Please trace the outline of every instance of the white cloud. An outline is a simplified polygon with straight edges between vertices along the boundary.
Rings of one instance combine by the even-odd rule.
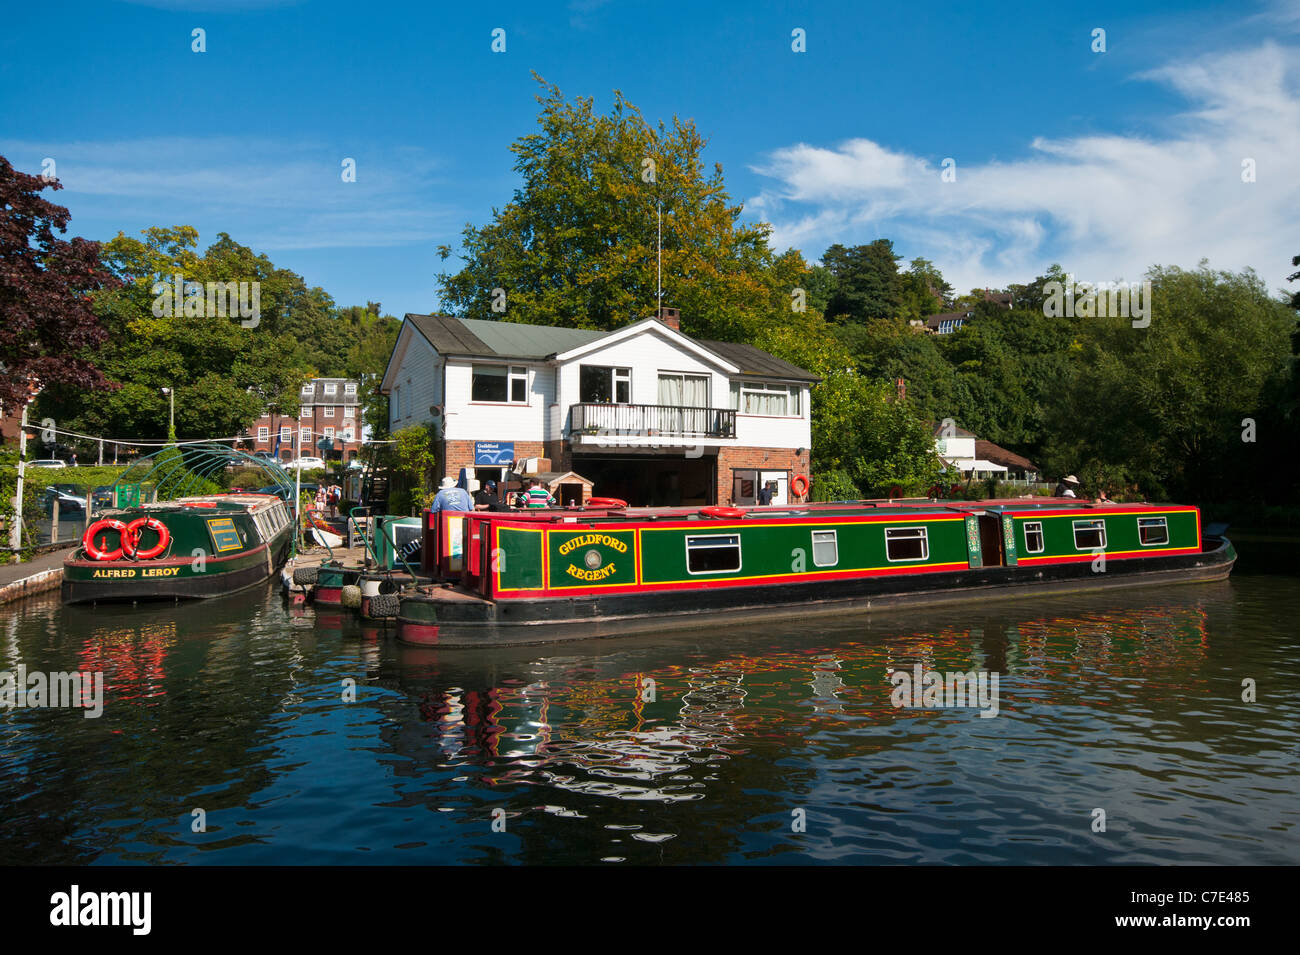
[[[830,148],[802,143],[774,151],[755,171],[774,181],[746,205],[772,223],[777,247],[796,246],[815,256],[831,243],[890,237],[901,250],[933,259],[958,289],[1027,281],[1056,260],[1087,280],[1135,278],[1155,263],[1193,267],[1204,256],[1217,268],[1254,267],[1271,285],[1280,285],[1296,247],[1295,215],[1300,208],[1300,94],[1296,48],[1270,44],[1169,65],[1138,75],[1138,80],[1163,84],[1182,95],[1192,108],[1146,136],[1108,135],[1031,140],[1029,157],[1013,162],[966,163],[957,155],[957,182],[942,182],[938,165],[863,138]],[[1257,182],[1242,182],[1242,161],[1255,160]]]

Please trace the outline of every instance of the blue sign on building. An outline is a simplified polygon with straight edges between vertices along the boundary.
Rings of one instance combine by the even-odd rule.
[[[475,453],[474,462],[476,466],[504,466],[515,460],[515,442],[496,442],[482,441],[475,443]]]

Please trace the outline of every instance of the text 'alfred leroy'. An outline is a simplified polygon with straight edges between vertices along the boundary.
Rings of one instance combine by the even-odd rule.
[[[984,670],[943,674],[936,671],[923,671],[920,663],[913,666],[912,673],[901,669],[888,671],[890,682],[895,688],[891,693],[891,704],[897,708],[979,708],[981,719],[997,716],[999,709],[999,673]]]

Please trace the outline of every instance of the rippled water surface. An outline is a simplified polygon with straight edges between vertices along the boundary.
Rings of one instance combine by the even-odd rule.
[[[832,626],[791,619],[762,626],[703,625],[697,632],[486,652],[413,649],[345,615],[290,608],[269,587],[202,604],[65,609],[54,596],[0,608],[0,671],[104,671],[106,708],[97,720],[70,709],[0,709],[0,863],[817,863],[1294,863],[1299,860],[1300,647],[1295,620],[1300,578],[1237,574],[1228,582],[844,618]],[[889,672],[919,665],[942,672],[985,670],[999,674],[998,714],[986,719],[974,708],[895,708]],[[1243,680],[1254,680],[1256,702],[1243,702]]]

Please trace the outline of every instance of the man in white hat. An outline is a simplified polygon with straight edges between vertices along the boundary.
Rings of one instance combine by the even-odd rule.
[[[467,491],[457,486],[455,480],[450,477],[443,477],[440,483],[439,490],[431,505],[431,510],[435,512],[448,511],[472,511],[473,503]]]
[[[1080,485],[1077,477],[1071,474],[1062,479],[1054,491],[1054,496],[1073,498],[1077,497],[1074,488]]]

